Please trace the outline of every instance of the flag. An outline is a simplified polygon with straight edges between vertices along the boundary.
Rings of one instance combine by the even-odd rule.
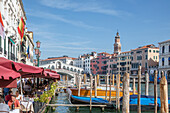
[[[29,47],[28,45],[27,52],[27,58],[29,58],[30,57],[29,52]]]
[[[4,39],[5,39],[5,35],[4,26],[1,14],[1,11],[0,13],[0,36]]]
[[[22,17],[19,24],[18,29],[18,34],[19,32],[21,39],[21,43],[24,35],[25,22],[23,18],[24,17]]]

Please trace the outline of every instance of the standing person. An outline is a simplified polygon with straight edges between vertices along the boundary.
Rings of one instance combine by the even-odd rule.
[[[10,101],[8,101],[8,105],[10,108],[11,110],[12,108],[13,104],[15,109],[20,109],[20,103],[19,102],[14,95],[12,96]]]
[[[7,96],[10,89],[8,88],[3,88],[3,93],[5,98],[6,94]]]
[[[16,98],[17,100],[22,101],[22,95],[19,94],[19,91],[16,91]]]
[[[5,103],[7,104],[9,100],[10,102],[11,98],[11,97],[13,93],[14,92],[10,91],[9,90],[8,95],[5,96]]]

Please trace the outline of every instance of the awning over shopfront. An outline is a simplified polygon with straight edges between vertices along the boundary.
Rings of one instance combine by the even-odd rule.
[[[8,80],[0,79],[0,88],[17,88],[17,83],[16,79],[12,79]]]
[[[24,64],[20,63],[17,63],[15,62],[2,57],[0,57],[0,66],[2,66],[9,69],[19,72],[22,76],[26,75],[31,74],[43,73],[43,70],[45,69],[37,67]]]
[[[13,70],[6,68],[2,66],[0,66],[0,79],[2,79],[9,80],[10,78],[15,79],[21,76],[21,74]]]

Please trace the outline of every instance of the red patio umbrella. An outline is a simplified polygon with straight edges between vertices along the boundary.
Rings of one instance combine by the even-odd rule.
[[[48,78],[60,79],[60,75],[55,71],[54,71],[47,69],[43,72],[46,73],[47,73],[48,76],[45,77]]]

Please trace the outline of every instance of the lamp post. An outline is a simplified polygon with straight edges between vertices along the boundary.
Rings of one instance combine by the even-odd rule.
[[[37,59],[37,63],[36,66],[39,67],[39,59],[41,55],[41,51],[39,50],[40,48],[40,43],[42,42],[38,41],[36,43],[35,54]],[[39,88],[39,78],[37,78],[37,88]]]

